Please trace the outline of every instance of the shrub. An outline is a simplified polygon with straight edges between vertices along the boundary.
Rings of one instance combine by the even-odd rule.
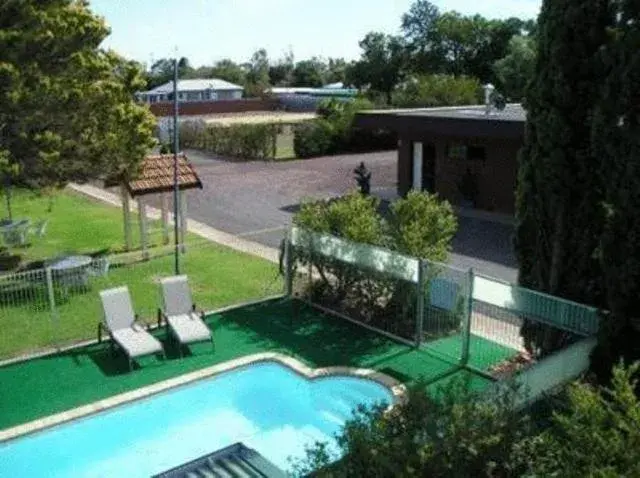
[[[479,94],[482,90],[480,83],[477,79],[466,77],[457,77],[450,75],[422,75],[410,79],[396,89],[392,96],[392,106],[397,107],[426,107],[449,106],[475,104],[483,100]]]
[[[293,142],[295,155],[299,158],[306,158],[327,155],[333,151],[335,142],[335,134],[331,123],[323,119],[299,124],[294,127],[294,140]]]
[[[334,99],[322,100],[317,110],[319,118],[315,121],[297,126],[294,131],[294,149],[297,156],[303,158],[346,152],[361,152],[388,149],[394,149],[397,144],[397,136],[393,133],[383,130],[373,131],[356,128],[353,124],[356,113],[374,107],[371,102],[363,98],[359,98],[352,101],[341,101]]]
[[[518,392],[515,388],[506,389],[492,402],[483,400],[470,391],[469,382],[462,380],[453,380],[448,386],[433,394],[425,392],[426,384],[418,383],[409,389],[407,402],[386,413],[384,405],[372,409],[360,408],[337,436],[338,451],[342,458],[336,462],[337,455],[325,444],[317,444],[308,450],[306,459],[296,463],[295,470],[297,476],[340,477],[418,477],[422,476],[445,477],[482,477],[509,476],[512,448],[528,430],[527,419],[515,412],[514,401]]]
[[[294,223],[298,226],[312,231],[335,235],[357,243],[372,244],[376,245],[381,244],[384,239],[383,225],[377,210],[379,205],[379,199],[369,196],[363,196],[356,191],[344,197],[333,201],[313,202],[305,203],[294,218]],[[333,259],[314,255],[306,251],[304,254],[298,253],[298,259],[305,264],[311,264],[318,272],[322,285],[312,285],[317,294],[321,292],[325,302],[340,302],[346,298],[358,282],[364,278],[361,271],[357,268]]]
[[[304,229],[333,235],[357,243],[380,246],[434,261],[446,259],[449,249],[449,244],[455,232],[456,222],[449,204],[440,202],[437,196],[416,192],[392,205],[393,215],[388,223],[378,211],[379,201],[375,198],[356,193],[328,202],[313,202],[304,204],[294,218],[294,223]],[[309,292],[315,301],[398,335],[411,340],[415,339],[415,324],[417,296],[417,288],[414,284],[380,272],[371,271],[301,249],[298,254],[298,259],[302,265],[309,265],[317,271],[321,284],[310,284]],[[448,323],[453,330],[460,319],[455,314],[443,316],[438,324]],[[438,273],[437,268],[430,268],[434,275]]]
[[[184,147],[203,150],[231,158],[250,159],[271,159],[275,157],[276,140],[281,126],[274,124],[243,124],[226,126],[208,125],[201,122],[184,122],[180,128],[181,143]]]
[[[396,200],[391,206],[392,214],[390,220],[391,230],[394,237],[393,244],[395,249],[404,254],[437,262],[446,262],[451,248],[451,242],[457,230],[457,219],[450,204],[446,201],[441,201],[438,196],[422,192],[410,191],[406,197]]]
[[[637,389],[637,377],[640,365],[636,364],[626,369],[621,365],[614,367],[611,389],[598,388],[585,384],[574,384],[568,388],[568,408],[554,415],[552,426],[544,432],[525,441],[518,446],[518,457],[523,476],[603,477],[640,476],[640,401],[635,393]]]

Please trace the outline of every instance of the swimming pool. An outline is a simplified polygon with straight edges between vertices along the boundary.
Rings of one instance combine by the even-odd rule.
[[[318,440],[329,441],[351,415],[353,409],[360,403],[368,405],[383,401],[392,404],[393,398],[389,389],[372,380],[346,376],[331,376],[309,380],[284,365],[274,362],[261,362],[222,374],[28,436],[0,444],[0,476],[59,477],[100,477],[107,476],[148,477],[239,441],[256,450],[283,470],[290,469],[289,457],[303,458],[305,446]]]

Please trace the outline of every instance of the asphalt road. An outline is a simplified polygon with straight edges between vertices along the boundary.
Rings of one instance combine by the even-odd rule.
[[[194,151],[187,151],[187,155],[195,167],[203,183],[203,190],[188,191],[188,216],[213,227],[273,247],[277,247],[294,213],[305,198],[327,198],[341,195],[356,187],[352,171],[362,160],[372,173],[372,192],[384,198],[394,196],[396,185],[396,151],[327,157],[304,160],[276,162],[233,162],[222,160]],[[512,226],[476,218],[459,217],[459,230],[453,243],[452,265],[463,268],[473,267],[477,272],[509,281],[515,281],[517,273],[511,245]]]

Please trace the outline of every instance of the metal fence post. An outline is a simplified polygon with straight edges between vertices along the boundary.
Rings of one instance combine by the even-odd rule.
[[[287,233],[285,237],[284,252],[284,257],[285,265],[284,263],[285,285],[285,293],[287,297],[291,297],[293,294],[293,257],[291,244],[290,233]]]
[[[416,334],[415,341],[416,347],[420,347],[422,343],[423,337],[424,304],[425,296],[425,289],[424,278],[425,274],[423,273],[424,267],[424,263],[422,259],[419,259],[418,264],[417,298],[416,309]]]
[[[462,340],[461,363],[462,367],[468,364],[470,356],[470,344],[471,326],[473,307],[474,274],[473,268],[469,268],[467,276],[468,284],[468,294],[462,332]]]
[[[59,324],[57,310],[55,300],[55,294],[53,282],[52,271],[50,267],[45,267],[45,273],[47,288],[49,304],[51,311],[53,325],[56,332]]]

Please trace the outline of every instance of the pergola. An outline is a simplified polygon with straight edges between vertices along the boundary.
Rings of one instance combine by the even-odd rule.
[[[141,250],[146,251],[148,243],[148,234],[147,197],[151,195],[158,195],[160,200],[161,221],[163,242],[167,245],[170,241],[169,226],[169,205],[174,189],[174,158],[173,154],[148,155],[143,161],[135,177],[127,180],[108,181],[107,186],[120,186],[123,210],[125,243],[126,250],[132,250],[131,215],[131,199],[137,200],[139,218]],[[187,227],[187,203],[184,191],[189,189],[202,188],[202,184],[195,170],[184,153],[180,153],[178,157],[179,208],[178,215],[179,243],[184,245],[184,238]]]

